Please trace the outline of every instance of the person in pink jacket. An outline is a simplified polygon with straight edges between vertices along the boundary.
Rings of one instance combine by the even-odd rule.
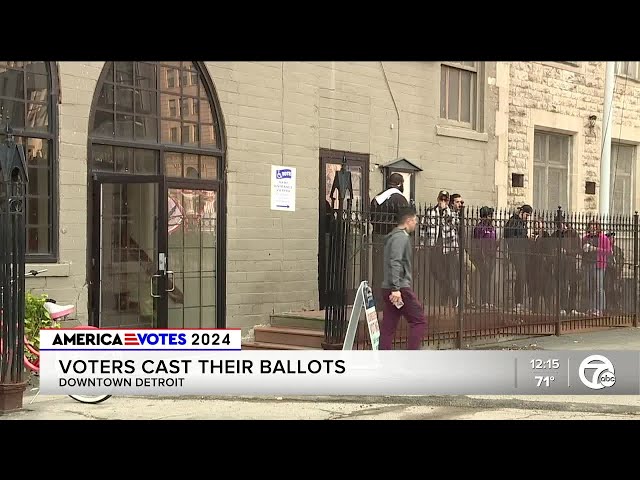
[[[589,294],[590,309],[588,314],[599,316],[606,309],[605,286],[604,279],[609,257],[612,253],[612,246],[610,240],[602,230],[599,222],[594,220],[588,223],[587,232],[582,241],[583,250],[582,263],[586,273],[587,287]]]

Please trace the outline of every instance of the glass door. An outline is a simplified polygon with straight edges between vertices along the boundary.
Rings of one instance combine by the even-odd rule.
[[[175,288],[169,293],[168,304],[168,328],[217,328],[217,304],[218,240],[217,236],[218,226],[218,192],[214,189],[205,188],[202,184],[196,183],[187,186],[184,181],[170,181],[168,193],[168,258],[169,266],[175,277]]]
[[[163,177],[153,176],[110,176],[94,177],[93,194],[93,211],[92,266],[92,311],[94,318],[93,324],[102,328],[167,328],[167,296],[175,287],[172,272],[167,269],[167,216],[166,185]]]

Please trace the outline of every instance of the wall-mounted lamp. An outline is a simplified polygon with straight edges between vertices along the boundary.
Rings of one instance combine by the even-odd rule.
[[[595,123],[597,119],[597,116],[595,115],[590,115],[589,118],[589,126],[590,128],[594,128],[595,127]]]

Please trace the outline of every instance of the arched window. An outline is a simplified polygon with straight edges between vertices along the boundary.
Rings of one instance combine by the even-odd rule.
[[[55,63],[38,61],[0,61],[0,123],[3,127],[7,120],[13,129],[16,141],[23,145],[28,165],[29,182],[27,190],[27,243],[26,247],[27,261],[34,262],[57,262],[57,216],[58,209],[57,186],[57,92]],[[6,139],[0,131],[0,142]]]
[[[192,62],[170,62],[160,63],[138,62],[109,62],[105,67],[91,125],[92,149],[91,171],[106,171],[123,173],[152,174],[163,173],[170,177],[217,179],[222,165],[221,132],[211,93],[197,65]],[[113,140],[117,142],[100,142],[100,139]]]
[[[93,256],[98,267],[92,272],[97,291],[89,296],[95,324],[117,326],[150,324],[149,290],[146,284],[154,254],[160,255],[160,240],[155,244],[149,240],[152,230],[159,240],[166,235],[167,263],[172,275],[165,316],[161,306],[154,307],[153,313],[159,313],[154,327],[166,322],[172,329],[187,326],[211,327],[224,325],[224,300],[224,139],[221,118],[213,86],[202,65],[196,62],[106,62],[96,88],[89,127],[89,172],[101,186],[101,211],[99,223],[89,228],[101,230],[90,237],[106,243]],[[137,191],[134,179],[122,177],[138,177],[140,182],[158,175],[167,177],[166,190],[168,206],[166,231],[149,224],[151,190]],[[124,276],[119,264],[132,261],[132,254],[139,265],[136,274]],[[124,182],[113,187],[103,187],[107,182]],[[164,214],[157,217],[164,223]]]

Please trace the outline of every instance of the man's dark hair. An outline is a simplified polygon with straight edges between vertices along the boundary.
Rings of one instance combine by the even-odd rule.
[[[397,173],[392,173],[388,178],[388,186],[390,187],[399,186],[403,184],[404,182],[404,178],[401,174]]]
[[[407,206],[409,207],[404,207],[399,209],[397,216],[397,224],[400,225],[404,223],[407,219],[416,215],[416,211],[414,207],[412,206]]]
[[[450,203],[453,203],[456,199],[461,197],[461,195],[456,193],[454,194],[452,194],[450,198]]]
[[[486,206],[484,206],[480,209],[479,216],[480,214],[480,218],[487,218],[494,215],[494,209],[490,207]]]

